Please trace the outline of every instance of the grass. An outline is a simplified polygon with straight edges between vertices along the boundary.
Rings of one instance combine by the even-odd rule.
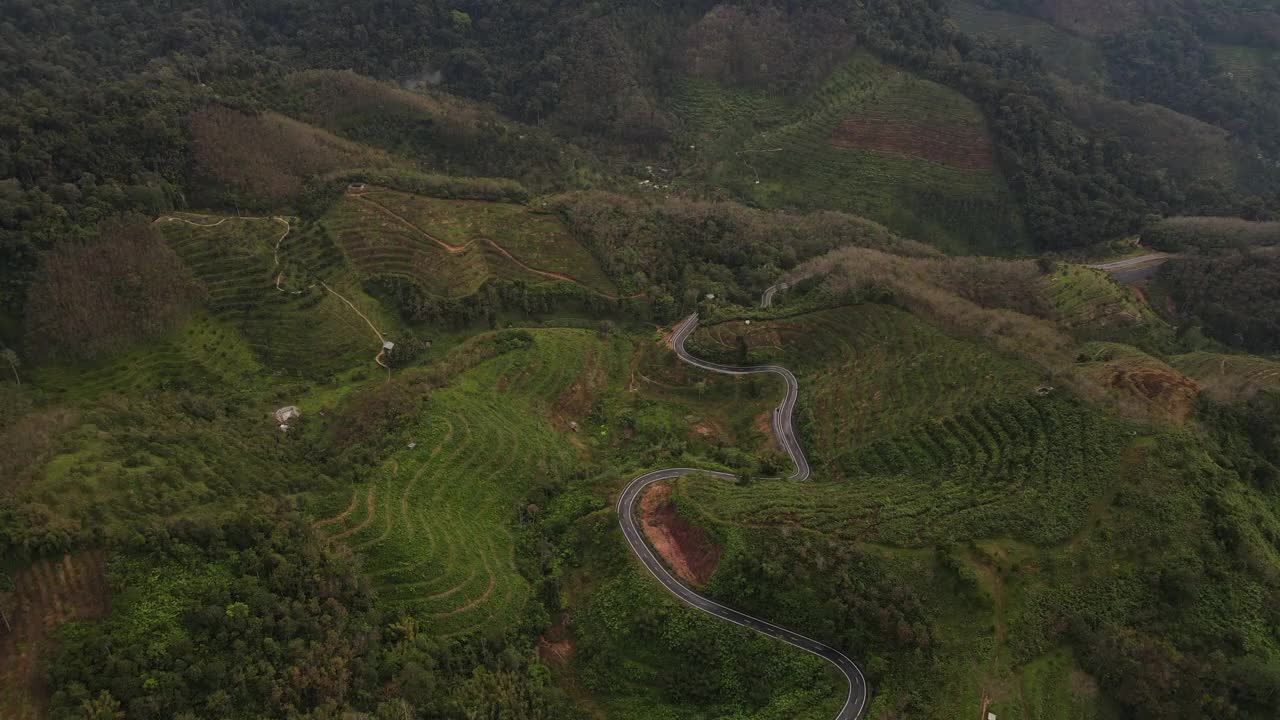
[[[951,90],[880,63],[868,55],[861,55],[835,71],[823,85],[792,108],[757,94],[737,92],[702,81],[684,80],[673,103],[690,145],[695,145],[708,182],[729,187],[764,207],[832,208],[868,216],[907,236],[959,251],[1012,252],[1025,248],[1028,242],[1017,206],[1001,175],[993,168],[968,168],[946,164],[952,153],[990,152],[985,120],[975,104]],[[881,128],[906,128],[898,151],[833,146],[832,137],[846,120]],[[933,161],[911,154],[916,146],[943,154]]]
[[[354,266],[370,277],[390,277],[417,284],[431,294],[450,299],[474,294],[488,280],[493,277],[531,282],[573,282],[600,294],[611,295],[617,291],[589,252],[572,237],[555,216],[534,212],[522,205],[470,200],[443,200],[385,190],[344,197],[324,219],[325,226],[337,238]]]
[[[522,618],[531,589],[516,568],[513,525],[525,509],[519,502],[537,485],[565,477],[578,463],[578,453],[551,412],[555,403],[591,362],[588,358],[611,351],[591,333],[574,330],[536,330],[530,350],[505,354],[461,375],[449,388],[436,393],[408,439],[417,446],[397,451],[378,468],[370,481],[330,499],[329,506],[344,511],[319,524],[331,540],[344,542],[364,557],[365,567],[379,585],[382,597],[396,610],[418,617],[426,630],[441,637],[472,633],[499,634]]]

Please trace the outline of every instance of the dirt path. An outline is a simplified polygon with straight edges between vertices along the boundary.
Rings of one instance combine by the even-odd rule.
[[[343,302],[365,322],[378,338],[380,345],[386,342],[385,338],[368,317],[361,312],[351,301],[341,294],[329,287],[324,281],[317,279],[318,284],[330,293],[337,297]],[[379,350],[375,358],[375,362],[379,365],[390,371],[390,367],[383,362],[383,358],[385,354],[385,348],[380,346]]]

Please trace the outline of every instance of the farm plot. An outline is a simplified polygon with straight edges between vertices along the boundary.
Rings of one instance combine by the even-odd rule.
[[[857,454],[846,466],[861,473],[847,482],[790,483],[781,481],[762,481],[746,487],[691,478],[677,481],[677,502],[689,503],[699,515],[720,523],[749,527],[790,526],[848,541],[881,543],[905,548],[988,537],[1007,537],[1043,545],[1067,540],[1084,525],[1093,501],[1104,493],[1114,474],[1121,447],[1115,429],[1084,410],[1059,400],[1013,400],[989,403],[943,422],[926,422]]]
[[[949,89],[885,65],[868,55],[861,55],[834,72],[826,82],[790,112],[784,113],[775,105],[758,100],[737,102],[714,95],[730,92],[704,82],[685,84],[673,106],[691,111],[683,120],[692,141],[707,136],[713,127],[727,128],[702,151],[708,181],[731,187],[765,207],[825,208],[854,212],[879,221],[905,235],[954,249],[1006,252],[1024,247],[1027,241],[1017,204],[993,163],[993,152],[984,117],[974,103]],[[724,117],[705,127],[708,107],[743,113],[741,117]]]
[[[231,323],[201,313],[179,329],[159,341],[133,348],[112,357],[104,363],[85,363],[50,365],[36,368],[33,377],[38,385],[47,392],[90,399],[112,392],[144,392],[157,389],[184,388],[198,391],[229,387],[250,387],[263,376],[264,368],[240,332]]]
[[[161,226],[172,247],[208,288],[211,314],[237,328],[256,356],[271,369],[306,376],[327,375],[373,359],[379,338],[349,306],[324,286],[340,293],[384,331],[395,328],[394,319],[380,309],[378,303],[362,293],[342,263],[341,255],[321,226],[285,227],[280,220],[230,218],[199,226],[182,222],[165,222]]]
[[[375,190],[346,197],[331,214],[331,224],[356,264],[368,271],[414,279],[434,294],[453,293],[455,297],[472,293],[491,276],[536,282],[559,281],[572,282],[609,296],[616,291],[591,254],[568,234],[562,223],[553,215],[534,212],[521,205],[486,201],[436,199],[387,190]]]
[[[954,339],[902,311],[882,305],[861,305],[809,313],[789,319],[752,323],[731,322],[699,328],[690,345],[691,351],[735,362],[741,336],[746,344],[749,362],[777,362],[793,369],[801,380],[797,421],[816,473],[829,479],[846,479],[861,472],[859,450],[879,440],[895,437],[925,422],[942,422],[996,400],[1025,398],[1033,393],[1039,377],[1031,366],[995,354],[970,342]]]
[[[1057,272],[1045,277],[1042,284],[1042,294],[1053,309],[1054,319],[1072,331],[1097,336],[1119,329],[1143,327],[1159,329],[1168,327],[1134,291],[1119,285],[1102,271],[1077,265],[1067,265]]]
[[[1273,77],[1280,65],[1280,51],[1239,45],[1211,44],[1210,49],[1215,60],[1226,69],[1234,80],[1247,89],[1256,90],[1266,82],[1269,77]]]
[[[500,632],[519,619],[530,589],[516,568],[512,523],[525,509],[521,502],[532,488],[566,475],[577,464],[578,452],[552,421],[553,404],[583,372],[588,356],[600,350],[594,334],[573,330],[537,330],[530,349],[510,352],[464,373],[448,388],[434,394],[414,434],[416,447],[398,452],[378,469],[373,480],[356,488],[353,495],[333,498],[333,506],[346,508],[316,525],[332,541],[345,543],[365,558],[365,567],[378,584],[383,598],[405,613],[413,615],[434,635],[450,636],[479,631]]]
[[[1170,364],[1179,371],[1201,383],[1211,394],[1232,398],[1252,395],[1260,389],[1280,389],[1280,362],[1249,355],[1231,355],[1206,352],[1194,352],[1169,358]]]

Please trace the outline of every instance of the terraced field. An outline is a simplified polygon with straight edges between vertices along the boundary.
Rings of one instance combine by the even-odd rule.
[[[1065,265],[1059,271],[1044,277],[1042,290],[1055,315],[1054,319],[1068,329],[1093,335],[1104,334],[1109,330],[1140,327],[1163,328],[1167,326],[1134,291],[1117,284],[1103,271],[1077,265]]]
[[[558,219],[515,204],[464,200],[444,200],[385,190],[348,194],[323,220],[355,267],[369,277],[390,277],[417,284],[431,294],[443,297],[463,297],[474,293],[491,277],[540,282],[572,282],[604,295],[612,295],[616,290],[587,249],[570,237]]]
[[[199,225],[174,220],[160,224],[170,244],[208,289],[210,312],[214,317],[236,328],[256,357],[273,371],[309,376],[328,375],[372,360],[381,341],[352,305],[386,333],[397,327],[395,320],[361,290],[342,262],[342,256],[321,225],[299,225],[296,220],[198,217]]]
[[[699,331],[699,347],[731,349],[740,331],[761,354],[794,368],[800,380],[799,412],[806,421],[801,433],[811,437],[814,483],[759,482],[748,486],[681,479],[677,495],[711,522],[748,527],[788,526],[846,540],[916,547],[938,542],[985,537],[1009,537],[1042,544],[1064,541],[1079,529],[1114,471],[1121,440],[1110,425],[1068,398],[1036,396],[1037,375],[1032,368],[946,336],[903,313],[883,306],[856,306],[745,326],[730,322]]]
[[[175,389],[181,387],[197,390],[225,387],[252,387],[263,374],[265,369],[240,332],[230,323],[202,313],[161,341],[133,348],[112,357],[104,363],[85,363],[41,366],[35,369],[33,378],[45,391],[85,398],[97,397],[109,392],[144,392],[157,389]]]
[[[1273,77],[1280,65],[1280,51],[1237,45],[1211,44],[1210,49],[1215,60],[1227,70],[1238,83],[1249,89],[1258,87],[1269,75]]]
[[[957,250],[1011,251],[1027,244],[1018,208],[1002,177],[993,167],[991,142],[979,107],[959,94],[861,55],[835,71],[825,83],[791,111],[764,97],[728,91],[706,82],[685,82],[673,104],[692,144],[702,143],[708,182],[729,186],[764,206],[838,209],[866,215],[905,235]]]
[[[904,312],[882,305],[862,305],[826,310],[782,320],[746,324],[734,322],[700,328],[691,340],[690,351],[697,355],[737,362],[738,336],[745,338],[751,364],[773,361],[793,369],[801,379],[801,394],[797,409],[803,444],[811,449],[815,474],[830,479],[851,479],[862,472],[859,450],[927,422],[940,422],[1000,399],[1021,399],[1034,393],[1039,377],[1030,366],[1000,356],[969,342],[953,339]]]
[[[1169,361],[1174,368],[1200,382],[1212,393],[1229,397],[1248,396],[1260,389],[1280,389],[1280,361],[1245,355],[1231,355],[1206,352],[1195,352],[1172,357]]]
[[[531,488],[572,471],[580,455],[552,416],[554,404],[605,349],[592,333],[574,330],[537,330],[531,349],[510,352],[464,373],[447,389],[435,394],[413,435],[416,447],[398,452],[380,467],[371,481],[356,487],[349,497],[332,498],[335,514],[316,525],[332,541],[344,543],[365,557],[365,567],[379,585],[382,597],[402,612],[415,616],[431,634],[444,637],[479,631],[501,632],[519,618],[530,590],[515,566],[515,540],[510,527],[524,509],[519,503]]]

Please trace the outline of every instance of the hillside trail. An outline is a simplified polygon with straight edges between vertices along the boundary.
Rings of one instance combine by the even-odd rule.
[[[280,216],[225,216],[213,223],[200,223],[180,216],[160,216],[153,222],[180,222],[202,228],[211,228],[218,227],[232,219],[258,221],[270,221],[283,225],[284,231],[275,242],[273,246],[273,269],[279,269],[281,264],[279,255],[282,242],[292,233],[292,225],[287,218]],[[358,309],[349,299],[329,286],[317,277],[317,283],[325,290],[338,298],[366,323],[378,339],[379,349],[374,359],[375,363],[387,370],[389,378],[391,367],[384,362],[386,338],[365,314]],[[283,270],[276,273],[275,286],[278,291],[297,295],[303,291],[288,291],[283,287],[284,277]],[[197,217],[213,218],[213,216],[192,213]]]
[[[848,692],[844,703],[834,720],[857,720],[865,709],[868,696],[866,680],[859,667],[842,652],[811,638],[721,604],[696,592],[687,584],[674,576],[649,545],[637,523],[637,503],[651,485],[688,475],[701,475],[725,481],[735,481],[737,476],[727,472],[686,467],[678,467],[650,471],[630,480],[619,495],[616,509],[623,534],[633,552],[654,578],[683,603],[720,619],[778,640],[824,660],[836,668],[846,679]],[[772,412],[772,424],[775,435],[795,465],[795,472],[785,480],[804,481],[810,477],[810,466],[796,435],[792,419],[800,385],[792,372],[782,366],[734,366],[715,363],[695,357],[685,349],[685,341],[697,328],[699,315],[695,312],[675,327],[671,336],[670,346],[680,360],[705,370],[736,376],[763,373],[778,375],[786,382],[786,392],[781,403]],[[770,288],[760,302],[766,306],[771,303],[774,289]]]

